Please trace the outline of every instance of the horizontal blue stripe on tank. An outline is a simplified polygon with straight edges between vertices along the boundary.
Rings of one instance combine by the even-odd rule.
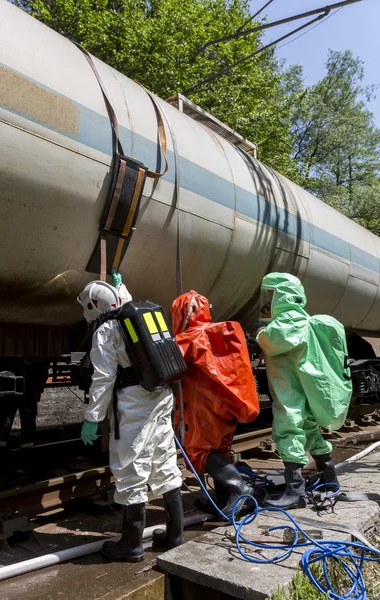
[[[373,255],[281,208],[277,207],[258,192],[254,193],[247,190],[185,158],[180,156],[180,183],[182,188],[230,209],[268,226],[286,233],[291,236],[307,241],[316,247],[343,259],[353,262],[364,268],[379,273],[380,269],[378,256]],[[31,115],[20,113],[0,104],[2,108],[42,125],[71,139],[112,157],[113,140],[110,122],[108,118],[74,101],[68,99],[76,106],[80,114],[79,131],[77,136],[70,135],[46,124],[35,120]],[[161,171],[163,162],[156,143],[121,125],[120,134],[125,153],[148,166],[152,170]],[[163,179],[174,184],[174,156],[172,151],[168,151],[169,170]],[[58,95],[56,91],[15,71],[19,75],[32,82],[44,90]],[[1,65],[10,70],[6,65]]]

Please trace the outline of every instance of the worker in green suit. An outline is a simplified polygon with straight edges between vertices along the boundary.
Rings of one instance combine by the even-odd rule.
[[[344,423],[353,391],[347,366],[347,347],[344,326],[328,314],[311,316],[305,311],[307,300],[303,286],[297,277],[286,273],[272,273],[265,276],[261,284],[260,322],[256,324],[256,340],[264,354],[270,391],[273,398],[273,439],[285,466],[285,492],[279,500],[267,500],[268,505],[284,508],[300,507],[306,504],[305,482],[302,475],[302,467],[309,462],[305,453],[309,450],[315,461],[318,469],[323,472],[325,483],[337,483],[334,463],[331,454],[332,446],[321,434],[318,426],[337,431]]]

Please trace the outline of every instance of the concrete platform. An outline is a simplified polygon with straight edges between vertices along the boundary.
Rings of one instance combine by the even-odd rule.
[[[119,563],[109,563],[103,560],[99,554],[86,557],[12,579],[0,583],[0,593],[2,600],[13,600],[24,598],[35,600],[135,600],[142,598],[152,600],[162,600],[164,596],[164,576],[152,570],[157,555],[147,551],[146,560],[137,564]]]
[[[297,570],[302,550],[295,552],[285,561],[275,564],[258,565],[244,560],[237,551],[234,540],[234,529],[230,526],[221,526],[214,530],[158,557],[157,566],[166,573],[173,600],[189,600],[195,598],[199,600],[228,600],[234,598],[245,600],[265,600],[279,588],[286,589]],[[351,503],[347,502],[338,502],[333,513],[322,513],[319,517],[311,508],[295,510],[291,513],[296,520],[309,519],[317,524],[301,524],[307,531],[318,529],[322,531],[324,539],[348,540],[352,537],[347,533],[339,533],[328,529],[329,525],[341,525],[365,532],[380,515],[380,506],[378,502],[363,500]],[[344,492],[368,492],[380,495],[380,453],[374,453],[347,467],[345,473],[340,475],[340,482]],[[290,522],[280,513],[266,514],[244,529],[246,537],[256,538],[263,535],[266,529],[273,525],[282,525]],[[253,558],[269,558],[280,552],[264,550],[250,553]],[[282,532],[277,535],[282,539]]]
[[[165,575],[156,569],[156,561],[158,553],[152,551],[148,542],[144,561],[134,564],[123,562],[112,562],[102,558],[100,553],[87,556],[68,562],[0,582],[0,600],[19,600],[23,597],[32,600],[165,600]],[[187,530],[185,536],[188,541],[202,534],[204,530],[201,525]]]

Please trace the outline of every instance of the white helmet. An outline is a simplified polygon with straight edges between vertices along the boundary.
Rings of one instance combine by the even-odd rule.
[[[96,280],[87,284],[77,299],[83,308],[84,317],[88,323],[95,320],[101,314],[107,310],[115,309],[121,306],[122,303],[119,292],[111,285],[105,282]]]

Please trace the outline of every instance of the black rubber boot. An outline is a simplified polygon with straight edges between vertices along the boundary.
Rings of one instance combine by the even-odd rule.
[[[220,507],[223,513],[229,518],[232,516],[233,507],[240,496],[246,494],[251,494],[252,490],[250,486],[245,483],[235,466],[222,454],[218,451],[212,450],[207,458],[205,468],[206,472],[213,477],[218,498],[222,497],[221,490],[225,493],[227,499],[225,506]],[[238,504],[235,511],[235,517],[242,511],[248,499],[243,499]]]
[[[306,505],[306,498],[305,481],[302,475],[302,465],[298,463],[284,462],[285,468],[285,482],[286,486],[285,491],[279,499],[275,500],[268,499],[265,501],[265,505],[280,508],[287,510],[291,508],[304,508]]]
[[[317,470],[323,473],[324,479],[324,484],[330,483],[334,483],[338,484],[338,479],[336,473],[334,461],[330,454],[325,454],[321,455],[313,456],[313,458],[316,464]]]
[[[169,549],[174,548],[183,544],[184,540],[183,532],[184,528],[184,518],[182,500],[180,491],[180,487],[163,494],[164,505],[165,509],[166,531],[160,530],[155,530],[152,535],[153,547],[154,549],[159,548]]]
[[[144,556],[144,551],[142,543],[142,538],[145,526],[146,517],[145,508],[145,503],[127,505],[123,507],[123,517],[122,536],[119,542],[104,542],[102,549],[102,554],[107,558],[114,561],[123,560],[129,562],[138,562],[143,560]]]

